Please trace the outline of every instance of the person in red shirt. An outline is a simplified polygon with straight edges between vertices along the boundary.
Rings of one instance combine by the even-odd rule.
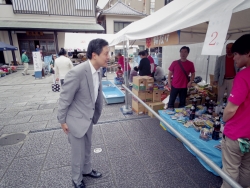
[[[177,96],[179,95],[180,102],[179,104],[179,108],[184,107],[186,104],[187,88],[190,87],[192,82],[193,82],[195,75],[195,70],[193,62],[187,60],[187,56],[188,56],[190,51],[189,47],[185,46],[183,46],[180,50],[180,55],[181,59],[179,60],[173,61],[169,68],[168,81],[168,85],[170,89],[171,87],[170,97],[168,105],[168,108],[174,108],[174,104]],[[187,75],[191,75],[190,81],[189,79],[188,81]],[[183,69],[185,70],[186,74],[183,71],[180,65],[182,65]],[[171,81],[171,79],[173,75],[173,79]]]
[[[151,55],[149,55],[147,50],[145,50],[146,55],[150,62],[150,69],[152,77],[154,77],[154,72],[155,74],[156,67],[154,63],[154,60]]]
[[[234,53],[234,60],[236,63],[237,68],[247,67],[240,71],[235,77],[230,95],[228,99],[228,102],[223,114],[223,121],[226,122],[224,127],[222,143],[221,142],[222,150],[222,157],[223,171],[243,187],[250,187],[250,152],[245,151],[245,152],[241,150],[239,144],[241,143],[241,139],[245,140],[250,146],[250,118],[249,114],[250,108],[250,81],[249,77],[250,73],[250,34],[246,34],[237,39],[232,46],[232,53]],[[225,180],[220,188],[232,188]]]
[[[233,54],[231,50],[233,45],[233,43],[228,43],[226,47],[226,55],[220,56],[217,60],[215,65],[214,74],[214,80],[213,84],[216,85],[218,85],[218,95],[217,100],[221,105],[222,103],[223,97],[225,92],[227,92],[227,96],[229,96],[230,93],[232,88],[233,81],[237,71],[233,58],[234,58]]]
[[[124,58],[125,60],[124,56],[121,55],[121,53],[118,53],[117,57],[118,59],[118,66],[119,64],[123,72],[127,71],[127,67],[125,65]],[[130,75],[131,68],[129,64],[129,62],[127,62],[128,66],[128,75]]]
[[[123,70],[122,72],[121,67],[118,67],[118,69],[116,73],[118,78],[124,77],[123,76]]]

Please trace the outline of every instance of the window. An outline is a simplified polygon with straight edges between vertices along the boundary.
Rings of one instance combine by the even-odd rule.
[[[130,24],[132,22],[114,22],[114,33],[117,33],[118,32]]]
[[[155,7],[155,0],[151,0],[150,3],[150,14],[154,13]]]
[[[166,5],[172,1],[174,0],[165,0],[165,5]]]

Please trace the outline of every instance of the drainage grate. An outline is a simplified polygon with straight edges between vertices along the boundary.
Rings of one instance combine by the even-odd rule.
[[[13,134],[5,136],[1,138],[0,139],[0,146],[3,146],[16,144],[22,141],[26,138],[26,134],[20,133],[15,133],[17,134]]]

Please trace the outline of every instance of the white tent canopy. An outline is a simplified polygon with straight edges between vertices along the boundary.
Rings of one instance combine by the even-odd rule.
[[[68,50],[69,51],[73,51],[76,49],[79,51],[87,50],[88,45],[91,40],[99,38],[104,39],[108,42],[110,43],[114,37],[114,34],[95,34],[77,33],[65,33],[65,41],[64,48]]]
[[[250,8],[250,0],[211,0],[207,1],[201,0],[176,0],[147,17],[132,23],[125,28],[119,32],[115,34],[114,39],[110,45],[115,45],[125,40],[132,40],[143,39],[164,34],[169,33],[180,30],[184,37],[186,32],[187,33],[199,34],[203,36],[196,38],[194,42],[203,42],[206,32],[208,24],[207,24],[210,19],[211,15],[221,12],[229,10],[233,10],[233,13],[229,29],[229,34],[232,33],[230,39],[233,39],[233,33],[239,33],[239,31],[246,32],[250,32],[250,24],[249,20],[250,14],[249,8]]]

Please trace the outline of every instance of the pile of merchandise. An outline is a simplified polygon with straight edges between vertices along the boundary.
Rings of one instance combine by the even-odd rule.
[[[188,105],[184,108],[176,108],[173,110],[165,110],[164,112],[169,115],[170,115],[171,119],[178,121],[178,122],[184,124],[182,125],[188,128],[193,128],[198,132],[200,132],[200,139],[207,141],[211,139],[218,140],[222,137],[222,133],[224,125],[224,123],[222,119],[225,106],[226,106],[227,100],[227,96],[225,93],[223,100],[223,106],[218,106],[213,100],[212,101],[208,95],[205,97],[205,101],[203,105],[198,105],[198,100],[194,96],[191,102],[192,103]]]
[[[134,76],[133,79],[133,85],[132,92],[152,109],[156,112],[163,109],[164,105],[165,104],[161,102],[169,95],[169,90],[164,89],[164,85],[158,84],[160,83],[155,83],[153,78],[149,76]],[[135,113],[140,114],[147,114],[151,117],[155,116],[149,111],[134,97],[132,99],[132,109]]]
[[[2,77],[6,77],[5,76],[17,71],[17,67],[15,66],[10,66],[4,65],[0,67],[0,78]]]

